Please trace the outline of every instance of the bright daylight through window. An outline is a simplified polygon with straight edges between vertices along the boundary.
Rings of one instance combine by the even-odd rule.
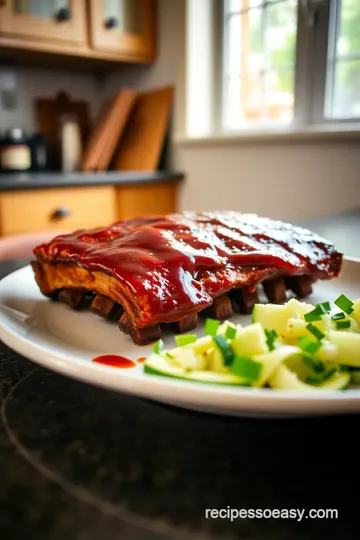
[[[290,125],[303,125],[360,120],[360,0],[265,0],[224,0],[222,17],[223,41],[222,131]]]

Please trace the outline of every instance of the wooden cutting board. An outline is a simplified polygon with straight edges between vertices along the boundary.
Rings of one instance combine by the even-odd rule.
[[[169,125],[174,98],[174,87],[170,86],[138,94],[134,107],[126,126],[115,153],[112,168],[116,170],[133,170],[138,171],[142,170],[153,171],[158,168]]]
[[[100,114],[99,119],[84,151],[81,169],[84,171],[103,171],[107,170],[112,158],[117,144],[124,130],[136,100],[136,92],[130,89],[124,88],[114,98],[109,100],[105,105],[104,109]]]
[[[87,102],[83,101],[72,101],[71,97],[61,91],[54,99],[44,98],[39,98],[34,101],[37,130],[45,137],[47,146],[49,168],[56,170],[61,169],[61,149],[60,138],[61,120],[63,116],[71,116],[78,122],[80,129],[82,141],[82,145],[86,144],[90,130],[90,123],[89,106]]]

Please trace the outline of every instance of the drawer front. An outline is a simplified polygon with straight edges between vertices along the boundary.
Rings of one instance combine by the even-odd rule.
[[[176,211],[176,193],[177,185],[170,183],[153,183],[155,184],[132,185],[124,186],[117,188],[118,214],[120,220],[126,220],[138,217],[172,213]]]
[[[116,220],[116,195],[115,190],[111,185],[102,187],[95,187],[50,189],[46,190],[5,192],[0,194],[0,209],[1,235],[7,235],[50,230],[75,230],[81,228],[88,228],[106,225]]]

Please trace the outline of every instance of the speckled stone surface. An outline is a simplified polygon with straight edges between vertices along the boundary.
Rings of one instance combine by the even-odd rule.
[[[359,540],[357,487],[360,479],[357,445],[354,440],[360,425],[359,415],[308,419],[275,420],[237,419],[189,412],[110,392],[59,376],[25,360],[0,343],[0,399],[2,403],[0,429],[0,539],[13,540],[28,538],[39,540],[199,540],[233,539],[252,540],[305,540],[334,539]],[[210,508],[221,509],[229,506],[236,509],[338,509],[338,519],[238,519],[232,522],[226,519],[205,519],[205,509]],[[0,278],[25,263],[0,263]]]

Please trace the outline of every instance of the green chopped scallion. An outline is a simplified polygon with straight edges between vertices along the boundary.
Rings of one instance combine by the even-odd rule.
[[[306,378],[306,382],[310,384],[319,384],[328,380],[337,372],[337,368],[332,368],[325,372],[321,375],[314,376],[310,376]]]
[[[315,336],[318,340],[322,340],[325,336],[319,329],[310,323],[306,326],[306,329]]]
[[[324,303],[320,303],[316,304],[316,309],[317,309],[323,313],[325,314],[326,313],[330,312],[330,303],[328,302],[322,302]]]
[[[174,357],[171,353],[167,352],[165,353],[168,358],[170,359],[174,359]]]
[[[311,368],[314,371],[318,373],[323,373],[325,370],[324,363],[310,354],[306,353],[305,352],[302,356],[302,361],[303,359],[304,364]]]
[[[315,354],[321,346],[321,344],[319,341],[315,341],[312,339],[306,336],[300,336],[298,340],[298,346],[305,352],[311,354]]]
[[[336,313],[331,316],[332,320],[336,321],[339,320],[344,319],[345,317],[345,313],[343,312],[340,312]]]
[[[225,338],[232,340],[233,339],[236,337],[237,332],[236,328],[232,327],[233,326],[228,326],[225,333]]]
[[[220,321],[215,319],[207,318],[205,324],[205,333],[206,335],[215,336],[217,332],[217,330],[220,324]]]
[[[351,327],[351,323],[350,320],[346,320],[348,321],[337,321],[336,324],[336,328],[339,329],[347,329]]]
[[[164,343],[161,339],[154,343],[153,347],[153,351],[158,354],[159,354],[163,351],[164,347]]]
[[[226,366],[230,366],[233,361],[234,357],[234,353],[232,348],[223,335],[216,335],[212,337],[214,341],[222,356],[224,365]]]
[[[236,356],[230,368],[231,372],[238,376],[242,377],[246,379],[250,382],[256,381],[259,377],[262,369],[262,365],[258,362],[254,361],[252,358],[244,356]]]
[[[309,322],[318,321],[322,319],[322,313],[317,311],[318,310],[314,310],[310,312],[305,314],[304,316],[304,320],[307,322]]]
[[[271,351],[275,349],[274,342],[278,336],[277,332],[276,331],[272,329],[272,330],[265,329],[264,331],[266,335],[267,340],[267,344],[269,348],[270,352]]]
[[[192,343],[196,341],[197,339],[197,335],[195,334],[186,334],[184,335],[179,335],[175,337],[175,340],[178,346],[181,347]]]
[[[348,298],[345,295],[341,294],[334,303],[338,306],[341,310],[349,315],[353,312],[353,302]]]

